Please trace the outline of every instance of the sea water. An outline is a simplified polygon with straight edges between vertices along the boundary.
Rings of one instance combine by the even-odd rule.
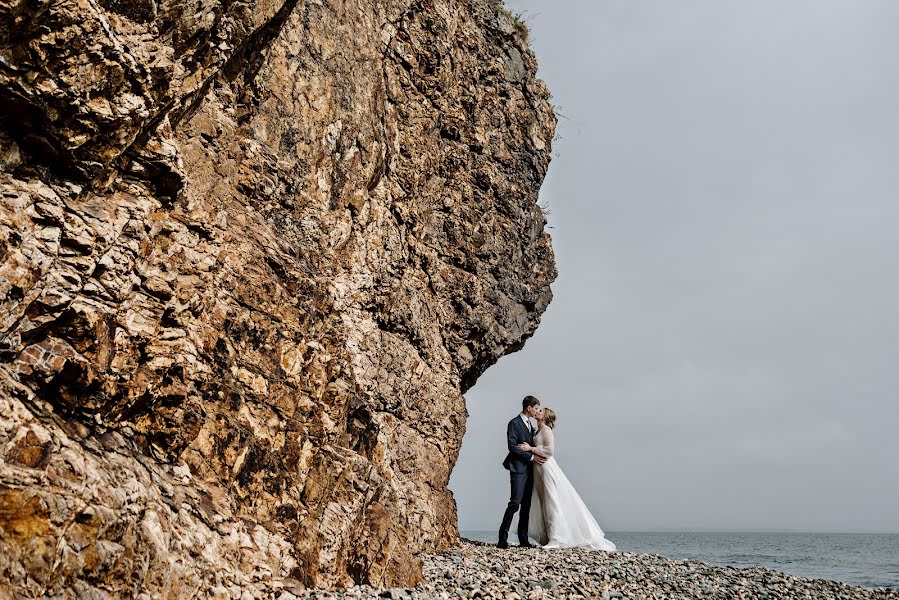
[[[606,536],[622,551],[655,554],[678,560],[693,560],[720,565],[743,567],[761,566],[804,577],[834,580],[855,586],[899,588],[899,534],[804,533],[646,532],[606,532]],[[472,540],[496,542],[496,532],[462,531],[462,536]]]

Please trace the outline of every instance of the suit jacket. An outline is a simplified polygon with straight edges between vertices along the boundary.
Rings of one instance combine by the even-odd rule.
[[[504,468],[514,473],[524,473],[531,465],[532,457],[532,453],[518,448],[518,444],[523,443],[534,444],[533,435],[523,421],[519,414],[508,423],[507,432],[508,453],[503,463]]]

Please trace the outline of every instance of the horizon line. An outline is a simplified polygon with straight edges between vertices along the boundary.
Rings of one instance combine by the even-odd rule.
[[[605,533],[736,533],[770,533],[793,534],[811,534],[858,535],[899,535],[899,531],[892,531],[870,530],[866,531],[852,530],[809,530],[774,528],[746,528],[742,529],[712,528],[651,528],[649,529],[605,529]],[[497,533],[494,529],[485,530],[481,529],[465,529],[459,528],[460,537],[463,533]]]

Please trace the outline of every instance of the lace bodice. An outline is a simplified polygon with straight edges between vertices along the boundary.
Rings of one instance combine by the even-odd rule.
[[[553,456],[554,450],[554,435],[552,429],[544,425],[537,433],[534,438],[534,451],[535,453],[548,458]]]

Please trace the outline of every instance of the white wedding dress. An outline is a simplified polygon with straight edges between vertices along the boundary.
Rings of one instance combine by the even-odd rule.
[[[535,453],[548,458],[545,464],[534,464],[534,482],[529,521],[529,535],[545,548],[560,548],[584,546],[606,551],[613,551],[617,548],[612,542],[606,539],[602,530],[561,469],[553,456],[554,450],[554,436],[551,428],[543,426],[534,437]]]

